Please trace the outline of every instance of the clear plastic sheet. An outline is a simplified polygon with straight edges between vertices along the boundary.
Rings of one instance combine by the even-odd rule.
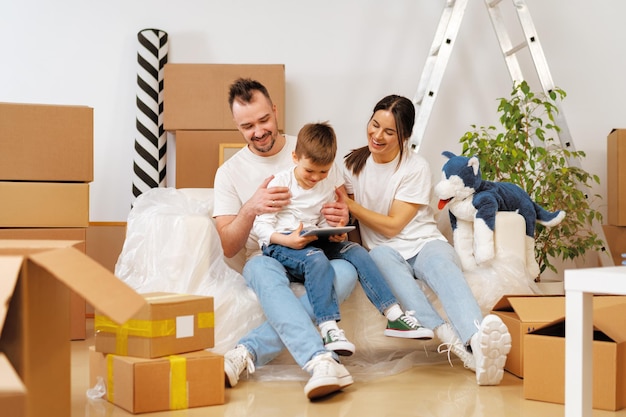
[[[212,295],[215,301],[215,347],[211,350],[222,354],[234,346],[241,337],[264,320],[262,311],[254,294],[246,285],[240,273],[243,262],[242,257],[226,262],[211,216],[213,196],[213,189],[188,189],[156,188],[143,194],[136,200],[128,219],[126,240],[116,266],[116,275],[140,293],[158,291]],[[342,319],[340,325],[357,348],[355,355],[341,360],[357,380],[366,380],[395,374],[416,366],[449,360],[447,355],[436,353],[439,342],[435,339],[428,342],[385,337],[383,333],[386,321],[368,300],[359,286],[341,308]],[[502,295],[539,293],[539,289],[529,277],[521,259],[502,251],[503,255],[496,257],[490,266],[466,272],[466,278],[481,307],[486,315]],[[309,377],[295,362],[286,351],[269,364],[256,369],[256,373],[249,377],[258,380],[305,380]],[[442,313],[440,304],[429,289],[424,289],[434,306]],[[302,291],[302,286],[294,285],[293,289],[299,295]],[[454,364],[462,369],[459,361]]]

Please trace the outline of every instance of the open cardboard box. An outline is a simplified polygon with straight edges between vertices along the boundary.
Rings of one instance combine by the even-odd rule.
[[[594,296],[593,305],[593,323],[594,327],[593,338],[593,408],[614,411],[626,407],[626,296]],[[562,317],[549,324],[525,335],[524,386],[524,398],[529,399],[564,404],[565,393],[565,318]]]
[[[67,417],[71,415],[71,353],[69,337],[70,323],[69,294],[73,290],[118,323],[123,323],[145,305],[145,299],[105,268],[76,248],[80,241],[45,240],[0,240],[0,342],[0,352],[4,353],[26,388],[26,417]]]
[[[536,329],[540,328],[565,315],[565,298],[561,295],[504,295],[492,309],[492,313],[500,317],[507,327],[511,335],[512,343],[511,351],[509,352],[505,366],[505,370],[521,378],[524,376],[524,335]]]

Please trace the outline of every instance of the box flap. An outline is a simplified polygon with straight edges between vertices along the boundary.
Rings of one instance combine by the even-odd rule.
[[[594,308],[593,315],[593,319],[594,327],[602,331],[613,340],[618,343],[626,341],[626,301],[622,300],[622,303],[616,304],[610,306],[598,308]]]
[[[2,333],[2,329],[8,310],[10,301],[15,288],[16,283],[19,276],[20,269],[24,259],[20,256],[0,256],[0,336]]]
[[[141,309],[146,303],[145,299],[129,286],[114,275],[103,266],[73,247],[68,247],[39,252],[31,255],[29,259],[50,272],[78,294],[82,296],[98,310],[104,313],[113,320],[120,324],[125,322]]]
[[[565,300],[564,296],[556,295],[504,295],[493,308],[494,311],[513,311],[517,314],[521,321],[528,322],[549,322],[565,315]]]

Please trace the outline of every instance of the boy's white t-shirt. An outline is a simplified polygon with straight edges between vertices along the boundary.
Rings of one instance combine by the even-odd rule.
[[[364,168],[358,176],[354,176],[349,170],[344,167],[344,176],[346,189],[349,194],[353,194],[356,202],[368,209],[383,214],[387,216],[394,200],[398,200],[421,205],[418,212],[402,231],[392,238],[388,238],[362,224],[358,225],[363,245],[370,249],[380,245],[388,246],[397,250],[405,259],[409,259],[418,253],[427,242],[435,239],[446,240],[438,229],[430,203],[432,180],[430,169],[426,160],[414,152],[405,152],[400,165],[398,166],[399,156],[389,163],[380,164],[375,162],[371,155],[367,160]]]
[[[303,189],[298,183],[294,173],[295,166],[276,174],[274,179],[270,182],[269,186],[287,186],[291,194],[291,204],[276,213],[268,213],[258,216],[254,223],[253,232],[258,241],[259,247],[270,244],[271,234],[275,232],[282,233],[295,231],[301,222],[305,230],[312,228],[329,226],[321,212],[323,204],[336,200],[335,189],[344,183],[340,168],[334,165],[329,171],[328,176],[310,189]]]
[[[278,154],[268,157],[258,156],[245,147],[240,150],[228,159],[217,171],[214,182],[214,204],[213,217],[225,215],[237,215],[244,203],[250,199],[264,180],[277,172],[285,170],[293,165],[292,153],[295,148],[296,137],[285,135],[286,141],[285,146]],[[246,244],[246,259],[261,252],[254,236],[251,233]]]

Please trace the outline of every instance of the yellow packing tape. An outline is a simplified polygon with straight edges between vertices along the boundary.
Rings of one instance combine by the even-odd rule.
[[[169,357],[170,365],[170,410],[184,409],[188,408],[187,378],[186,371],[186,358],[173,355]]]
[[[116,333],[116,349],[115,353],[119,355],[127,355],[128,337],[139,337],[150,338],[171,336],[176,334],[176,319],[154,320],[129,320],[120,326],[105,316],[99,314],[95,316],[94,325],[96,332]],[[199,329],[214,328],[214,312],[202,312],[197,314],[197,325]]]

